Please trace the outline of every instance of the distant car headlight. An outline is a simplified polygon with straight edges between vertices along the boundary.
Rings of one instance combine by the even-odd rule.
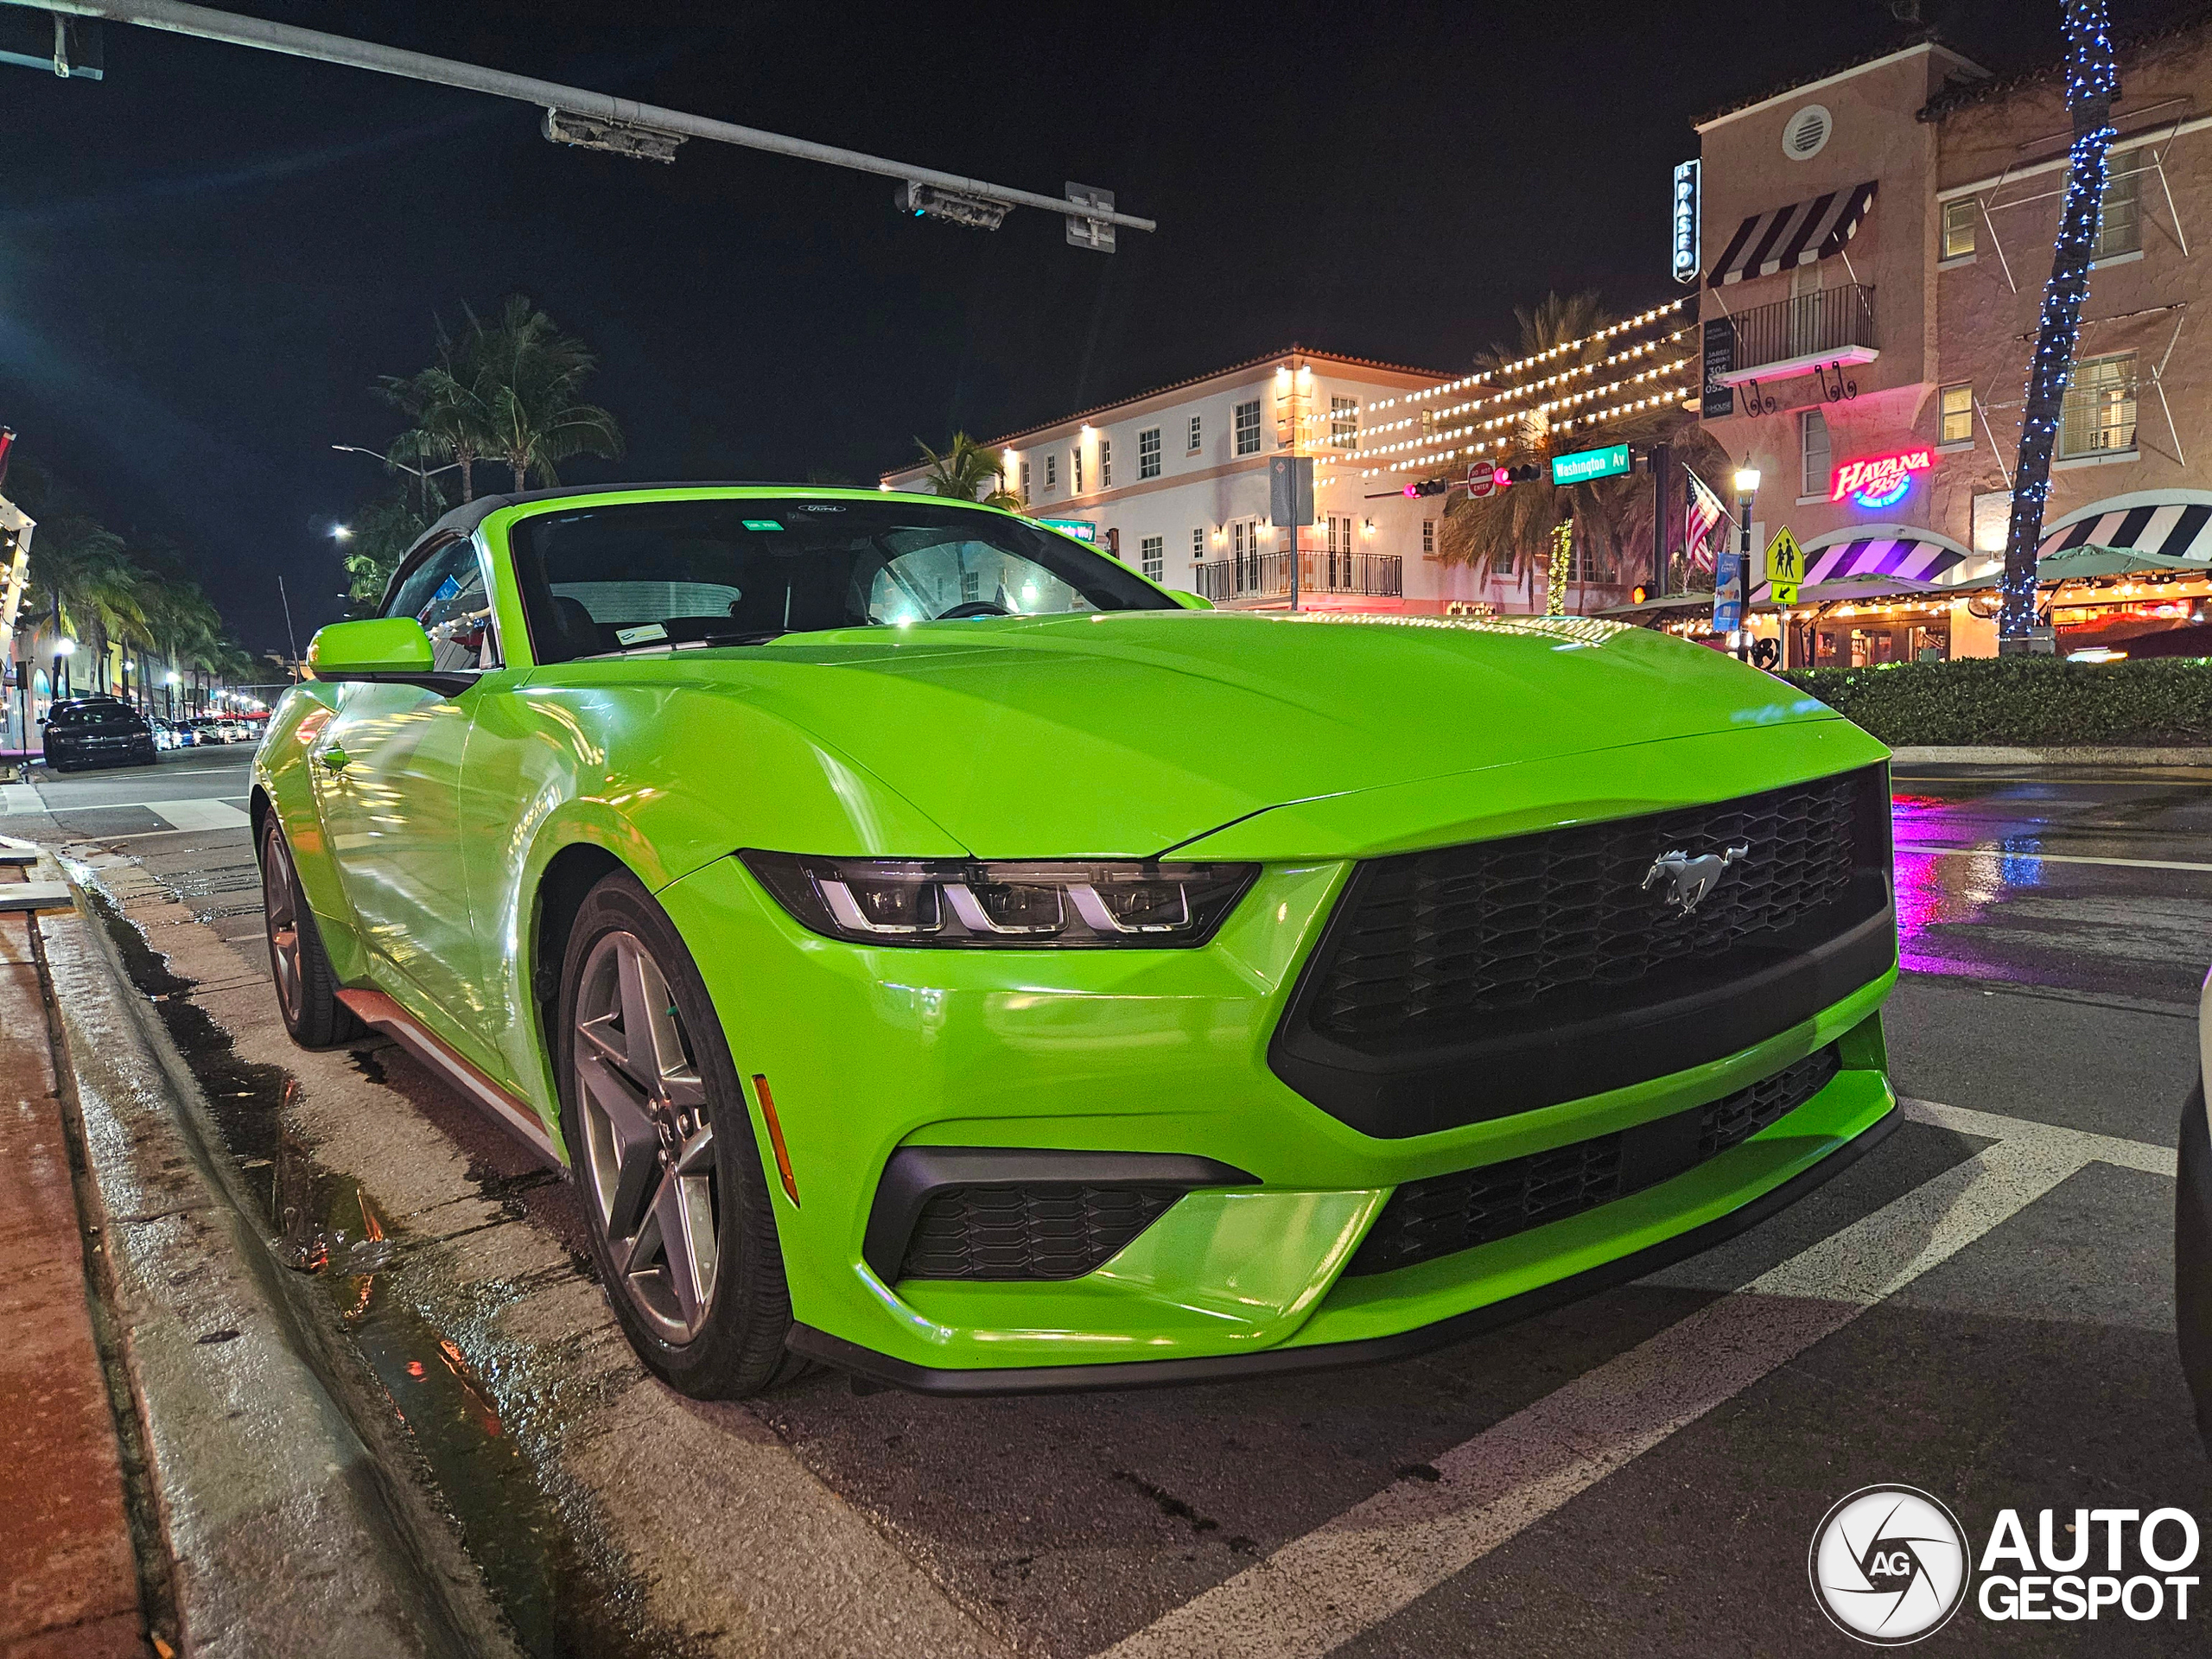
[[[1160,863],[1114,860],[1010,861],[837,858],[744,849],[739,855],[745,866],[793,917],[813,931],[847,941],[882,945],[974,948],[1176,948],[1199,945],[1210,938],[1257,875],[1259,866],[1247,863]]]

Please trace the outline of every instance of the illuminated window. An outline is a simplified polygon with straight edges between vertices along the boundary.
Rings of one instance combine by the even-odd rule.
[[[1356,398],[1332,396],[1330,400],[1330,442],[1332,447],[1342,448],[1355,448],[1357,443],[1359,430],[1359,405]]]
[[[1979,205],[1974,197],[1967,197],[1945,202],[1942,212],[1941,257],[1946,260],[1973,255],[1976,251],[1979,220]]]
[[[2062,405],[2058,450],[2061,458],[2075,458],[2134,449],[2137,407],[2137,355],[2132,352],[2077,361]]]
[[[1800,412],[1802,454],[1801,495],[1826,497],[1829,489],[1831,473],[1831,438],[1823,411],[1809,409]]]
[[[1163,448],[1160,428],[1142,429],[1138,435],[1140,480],[1156,479],[1161,475]]]
[[[1141,574],[1147,578],[1155,581],[1162,580],[1164,574],[1164,537],[1156,536],[1141,538],[1140,550]]]
[[[1187,420],[1187,454],[1198,454],[1203,447],[1203,421],[1199,415],[1192,415]]]
[[[1234,406],[1235,454],[1238,456],[1257,454],[1261,449],[1261,402],[1255,399]]]
[[[1974,398],[1971,385],[1957,385],[1942,388],[1940,394],[1941,406],[1940,442],[1946,445],[1971,442],[1973,439]]]
[[[2107,183],[2104,193],[2102,219],[2094,257],[2101,260],[2141,250],[2139,151],[2112,152],[2107,160]]]

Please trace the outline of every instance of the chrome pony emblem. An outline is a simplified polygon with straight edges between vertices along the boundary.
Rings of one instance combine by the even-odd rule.
[[[1641,885],[1646,893],[1658,888],[1663,900],[1682,915],[1690,914],[1712,891],[1729,866],[1749,859],[1749,843],[1727,849],[1725,852],[1693,857],[1682,850],[1669,851],[1656,859]]]

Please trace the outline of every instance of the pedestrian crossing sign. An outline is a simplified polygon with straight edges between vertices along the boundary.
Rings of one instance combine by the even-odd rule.
[[[1793,589],[1803,580],[1804,554],[1790,530],[1784,524],[1766,547],[1765,569],[1768,581],[1777,587],[1786,584]]]

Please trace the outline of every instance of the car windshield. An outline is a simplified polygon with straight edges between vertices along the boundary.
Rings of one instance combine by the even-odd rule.
[[[58,704],[53,710],[50,723],[56,726],[109,723],[130,718],[130,711],[120,702],[79,702]]]
[[[518,522],[510,540],[538,662],[683,645],[756,643],[787,632],[1020,615],[1176,608],[1175,601],[1109,558],[1014,517],[955,505],[896,501],[714,498],[557,509]]]

